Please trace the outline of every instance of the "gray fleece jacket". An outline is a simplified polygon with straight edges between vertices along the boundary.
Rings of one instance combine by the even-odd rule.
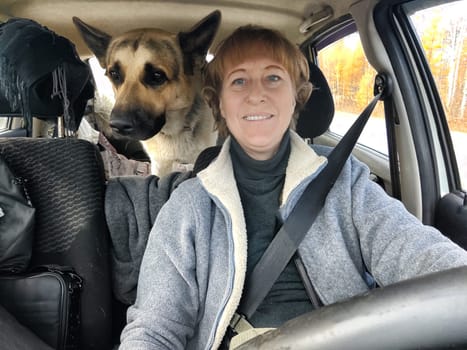
[[[245,277],[247,250],[247,234],[243,211],[233,173],[228,139],[216,160],[195,178],[185,181],[172,194],[169,200],[160,211],[149,237],[147,248],[142,261],[136,301],[127,314],[128,322],[121,336],[121,350],[155,349],[217,349],[240,300]],[[364,292],[369,289],[365,281],[365,266],[381,286],[430,272],[467,264],[467,253],[431,227],[424,226],[413,216],[406,211],[400,202],[391,198],[376,184],[369,180],[369,169],[352,157],[347,162],[333,188],[328,195],[325,205],[299,247],[299,251],[309,277],[324,304],[330,304]],[[330,151],[319,147],[311,148],[292,132],[291,139],[292,146],[281,201],[280,214],[286,218],[308,183],[313,180],[326,163],[325,155]]]

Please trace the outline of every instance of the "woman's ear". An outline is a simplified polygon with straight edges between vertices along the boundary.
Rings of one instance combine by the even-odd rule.
[[[303,107],[306,103],[311,95],[313,86],[310,82],[305,82],[297,89],[296,98],[297,103],[299,108]]]
[[[212,108],[213,106],[216,95],[217,95],[215,91],[212,87],[208,86],[207,86],[203,88],[201,92],[202,96],[207,104]]]
[[[201,92],[203,97],[205,101],[211,109],[213,114],[216,120],[218,118],[219,108],[219,101],[217,92],[212,87],[208,86],[203,88]]]

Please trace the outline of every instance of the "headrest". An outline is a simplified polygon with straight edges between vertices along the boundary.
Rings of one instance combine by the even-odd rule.
[[[47,28],[30,19],[14,18],[0,25],[0,114],[19,114],[24,116],[27,125],[31,125],[31,117],[47,118],[61,116],[65,117],[65,128],[75,131],[79,125],[88,99],[93,98],[94,88],[91,82],[91,70],[78,56],[74,45],[67,39],[51,31]]]
[[[303,138],[308,138],[312,139],[324,133],[329,127],[334,115],[334,103],[331,91],[327,82],[322,72],[315,64],[310,62],[309,64],[310,76],[310,81],[313,86],[313,90],[309,99],[300,113],[297,121],[296,130],[299,135]]]

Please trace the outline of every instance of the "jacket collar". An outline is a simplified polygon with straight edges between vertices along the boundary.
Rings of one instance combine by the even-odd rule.
[[[307,178],[315,174],[327,161],[326,157],[320,156],[294,131],[290,130],[291,136],[291,151],[286,171],[286,176],[282,196],[281,206],[286,203],[290,195],[295,188]],[[210,193],[220,199],[226,197],[225,200],[236,200],[241,201],[237,190],[233,191],[236,187],[231,158],[229,151],[231,140],[229,136],[224,143],[218,157],[205,169],[198,174],[198,176],[205,187]]]
[[[286,171],[286,176],[281,198],[281,207],[288,201],[289,197],[293,190],[307,178],[317,174],[316,173],[323,165],[327,163],[327,158],[323,156],[319,156],[297,133],[291,130],[291,152]]]

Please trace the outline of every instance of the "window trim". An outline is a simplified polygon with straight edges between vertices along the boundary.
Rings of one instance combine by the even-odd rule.
[[[421,62],[426,58],[420,58],[421,47],[406,15],[401,6],[408,1],[391,0],[378,3],[374,11],[375,26],[387,51],[390,62],[396,76],[404,105],[405,111],[410,118],[408,119],[416,154],[421,190],[421,219],[424,224],[434,225],[435,206],[441,197],[441,179],[439,171],[445,172],[451,189],[461,185],[456,166],[454,170],[455,160],[446,161],[449,157],[445,157],[452,149],[452,142],[449,146],[450,135],[444,130],[438,127],[439,121],[434,123],[430,120],[443,119],[444,113],[442,108],[435,108],[440,100],[437,90],[433,89],[433,85],[428,84],[426,77],[431,75],[431,71],[423,70],[424,66]],[[433,124],[436,125],[436,140],[433,139]],[[437,152],[436,147],[445,149],[441,152]],[[441,168],[439,164],[440,160],[443,164]],[[434,106],[433,101],[438,101]],[[432,96],[438,96],[435,100]],[[439,146],[436,144],[440,139]],[[417,50],[412,49],[419,46]],[[389,31],[388,28],[395,28]]]
[[[439,141],[443,158],[444,171],[446,175],[449,187],[445,193],[461,189],[461,184],[459,170],[452,140],[450,136],[450,132],[442,101],[437,88],[436,83],[429,64],[424,53],[423,45],[419,39],[417,32],[410,21],[406,20],[406,16],[410,16],[406,4],[402,4],[396,8],[395,14],[402,26],[401,27],[405,35],[411,39],[408,43],[413,54],[419,72],[422,76],[420,81],[424,85],[425,93],[429,94],[428,101],[430,105],[430,110],[436,128],[437,138]],[[424,10],[447,2],[436,2],[428,4],[426,1],[412,1],[410,6],[411,10]],[[418,2],[417,7],[411,5]]]

